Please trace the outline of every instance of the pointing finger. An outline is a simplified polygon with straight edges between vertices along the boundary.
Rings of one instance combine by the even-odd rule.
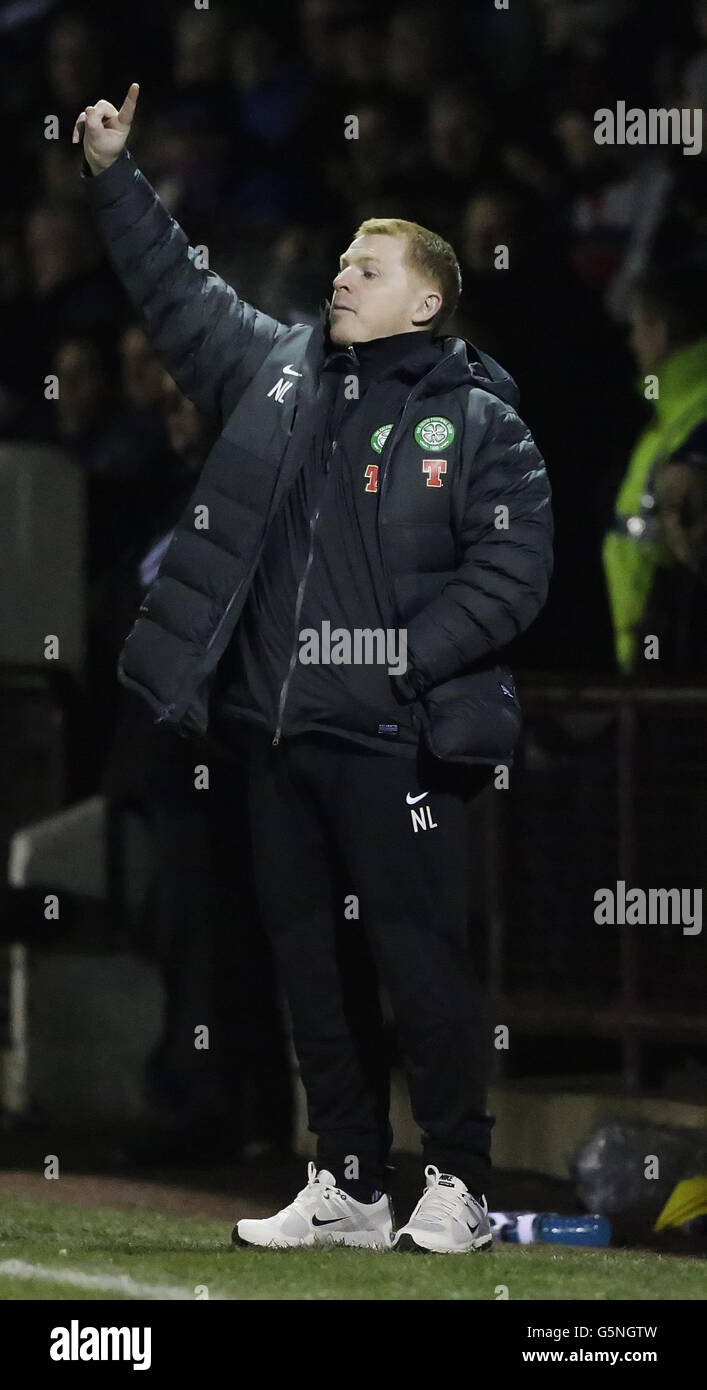
[[[119,123],[130,126],[134,117],[136,108],[139,91],[139,83],[133,82],[130,86],[118,115]]]

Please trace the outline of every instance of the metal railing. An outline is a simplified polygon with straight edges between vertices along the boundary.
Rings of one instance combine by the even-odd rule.
[[[484,915],[487,945],[487,983],[495,1019],[524,1034],[613,1038],[620,1042],[622,1084],[628,1093],[642,1086],[644,1055],[648,1039],[707,1045],[707,931],[687,922],[707,881],[707,688],[640,687],[557,679],[543,682],[527,678],[518,682],[524,713],[524,730],[507,791],[488,790],[484,812]],[[621,885],[646,892],[646,920],[637,924],[621,919]],[[618,902],[614,925],[595,920],[595,892],[611,889]],[[649,901],[649,889],[680,889],[669,902]],[[497,1075],[504,1072],[504,1053],[493,1059]]]

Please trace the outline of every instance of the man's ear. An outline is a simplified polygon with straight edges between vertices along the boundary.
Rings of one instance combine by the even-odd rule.
[[[440,293],[436,291],[429,291],[421,301],[412,320],[421,324],[428,323],[436,316],[442,304],[442,297]]]

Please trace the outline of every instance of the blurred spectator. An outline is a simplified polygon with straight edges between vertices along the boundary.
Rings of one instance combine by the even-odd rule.
[[[39,184],[42,195],[48,203],[67,203],[76,199],[76,179],[75,160],[69,146],[58,141],[42,139],[38,144],[39,156]]]
[[[116,278],[102,260],[99,244],[83,206],[74,202],[51,202],[37,205],[28,216],[26,226],[26,248],[30,291],[34,301],[34,312],[41,314],[42,332],[37,338],[42,374],[49,370],[48,360],[62,338],[75,334],[88,334],[109,341],[115,336],[116,326],[127,316],[127,299]]]
[[[454,28],[443,21],[450,16],[443,6],[438,12],[425,5],[406,4],[396,9],[390,22],[384,46],[384,68],[385,76],[396,96],[417,98],[421,90],[435,88],[440,79],[449,77],[455,68]]]
[[[46,64],[50,104],[49,109],[65,119],[70,130],[77,113],[86,105],[86,90],[102,87],[103,69],[103,54],[97,30],[85,16],[75,12],[58,15],[50,24],[46,52]]]
[[[648,636],[659,638],[658,660],[645,662],[645,675],[651,679],[677,683],[687,680],[704,681],[707,676],[707,424],[694,432],[687,446],[659,465],[656,474],[656,514],[666,548],[675,563],[657,570],[643,620],[642,643]]]
[[[339,21],[341,8],[338,0],[302,0],[298,10],[299,16],[299,30],[301,47],[307,63],[314,73],[320,76],[334,75],[336,69],[336,60],[339,49],[340,25]],[[347,7],[349,14],[347,18],[351,16],[351,8]]]
[[[87,477],[87,574],[89,583],[110,570],[122,549],[142,533],[146,517],[151,516],[163,492],[169,469],[165,456],[168,446],[161,408],[160,380],[163,372],[153,357],[144,355],[144,333],[133,326],[119,343],[123,361],[122,381],[116,349],[99,339],[69,337],[59,345],[51,366],[58,379],[58,398],[45,403],[44,428],[36,433],[63,445],[77,461]]]
[[[384,51],[382,46],[371,43],[371,21],[360,6],[358,10],[347,6],[347,14],[342,18],[340,27],[335,30],[335,66],[341,79],[352,91],[358,88],[372,96],[376,90],[380,93],[384,70]]]
[[[642,372],[654,378],[652,397],[653,419],[636,444],[617,498],[614,524],[605,537],[603,555],[614,627],[616,662],[625,675],[643,674],[646,663],[639,638],[646,625],[645,614],[659,568],[675,559],[676,531],[673,517],[662,529],[656,523],[656,467],[667,460],[684,465],[692,453],[701,456],[707,412],[707,274],[703,260],[649,273],[637,287],[633,298],[632,345]],[[676,484],[664,475],[662,487],[665,506]],[[691,502],[698,484],[693,478],[687,491]],[[700,534],[699,518],[694,529]]]
[[[119,352],[122,357],[122,380],[118,367],[118,353],[101,340],[75,337],[66,339],[57,350],[53,365],[59,384],[59,395],[53,406],[57,440],[69,448],[89,476],[127,481],[143,478],[147,460],[157,447],[164,449],[166,441],[163,423],[156,409],[159,398],[158,389],[150,384],[150,375],[163,371],[152,355],[143,357],[144,334],[140,328],[131,328],[119,342]],[[144,379],[139,379],[140,364],[144,362]],[[128,407],[123,404],[123,393]]]
[[[260,309],[281,321],[291,323],[316,322],[324,288],[320,267],[328,259],[334,266],[338,255],[328,228],[321,226],[317,229],[293,225],[281,234],[274,243],[267,272],[263,278],[256,300]]]
[[[703,109],[707,108],[707,0],[694,0],[693,11],[693,22],[697,37],[702,46],[699,52],[691,57],[684,70],[682,77],[682,94],[685,101],[690,104]]]
[[[225,81],[228,58],[227,40],[228,36],[228,20],[225,11],[184,8],[178,15],[174,29],[173,80],[178,87],[203,87],[205,91],[213,91],[219,82]]]
[[[689,255],[694,247],[704,245],[707,234],[707,120],[707,48],[703,48],[684,68],[676,84],[673,104],[693,108],[696,116],[702,123],[702,149],[686,158],[679,147],[667,147],[664,160],[669,173],[669,184],[663,198],[659,222],[653,240],[652,254],[654,260],[670,263]],[[694,0],[693,17],[697,39],[704,44],[707,39],[707,0]],[[689,46],[689,51],[694,54],[694,44]]]
[[[665,26],[660,23],[661,15],[653,16],[632,0],[535,0],[541,32],[539,61],[532,75],[533,86],[543,94],[548,110],[560,110],[570,92],[581,109],[605,105],[609,96],[614,102],[619,94],[631,105],[645,92],[651,75],[649,58],[660,50],[652,42]]]
[[[390,102],[364,100],[357,108],[358,138],[349,141],[341,140],[331,153],[326,164],[327,180],[331,190],[339,194],[340,203],[332,208],[332,216],[345,216],[349,224],[356,225],[370,215],[372,207],[394,206],[397,210],[411,205],[410,179],[401,169],[404,153],[403,137],[397,113]]]
[[[492,139],[491,113],[466,90],[463,83],[455,85],[445,83],[432,96],[428,105],[424,145],[420,156],[407,171],[409,200],[416,208],[414,220],[431,227],[447,239],[454,241],[461,207],[478,182],[491,176],[493,165],[497,155]]]
[[[137,409],[153,408],[160,405],[162,401],[164,371],[150,345],[144,329],[137,323],[126,328],[121,338],[119,347],[122,370],[122,385],[125,398],[128,404]]]
[[[288,52],[283,38],[261,24],[251,23],[238,29],[230,42],[230,77],[235,91],[234,108],[240,136],[250,146],[276,146],[291,139],[297,130],[308,101],[308,87],[304,65],[296,63]]]
[[[57,288],[94,265],[98,259],[96,243],[87,221],[77,204],[68,203],[40,204],[29,216],[27,226],[27,248],[33,287],[38,298],[48,296]]]
[[[656,513],[667,548],[677,563],[696,575],[703,583],[707,581],[707,421],[693,431],[684,445],[669,458],[661,461],[658,466],[655,481]],[[704,629],[707,612],[705,608],[702,615]]]
[[[584,642],[578,657],[587,668],[602,669],[611,663],[609,616],[600,572],[599,545],[602,517],[628,435],[620,427],[607,439],[605,412],[616,414],[630,382],[627,358],[592,296],[571,269],[562,227],[556,227],[543,200],[509,178],[480,183],[465,209],[460,249],[464,297],[456,320],[463,334],[495,356],[519,382],[522,412],[548,462],[556,527],[554,576],[545,610],[515,647],[516,661],[549,670],[568,663],[568,651],[557,635],[571,627],[581,606]],[[498,260],[507,250],[508,262]]]
[[[203,227],[205,218],[209,219],[227,187],[228,144],[225,125],[217,132],[213,130],[204,114],[171,102],[153,120],[142,141],[141,156],[153,170],[153,187],[177,218],[188,225],[192,224]]]
[[[599,145],[594,139],[594,104],[584,110],[572,104],[559,114],[553,126],[564,154],[566,187],[565,196],[569,198],[568,221],[573,240],[572,263],[588,287],[606,295],[607,306],[618,317],[625,317],[630,282],[644,268],[650,249],[651,236],[662,213],[671,179],[664,153],[651,150],[637,152],[633,147]]]
[[[58,394],[54,408],[57,439],[69,447],[86,473],[105,472],[105,451],[107,416],[116,403],[116,381],[107,358],[97,343],[88,339],[67,338],[56,351],[53,365],[58,381]]]
[[[282,226],[285,221],[303,219],[310,198],[315,205],[309,214],[314,221],[317,201],[321,202],[324,190],[315,174],[306,128],[311,112],[312,97],[306,65],[288,50],[285,37],[260,21],[241,25],[232,36],[230,48],[228,127],[230,134],[231,193],[229,205],[236,220],[268,227]]]

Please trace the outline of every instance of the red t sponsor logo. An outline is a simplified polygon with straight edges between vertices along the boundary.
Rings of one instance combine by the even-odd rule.
[[[375,464],[369,464],[365,470],[365,475],[368,480],[366,486],[365,491],[370,492],[378,492],[378,478],[379,466]]]
[[[427,474],[427,487],[442,487],[442,475],[446,474],[447,466],[447,462],[443,459],[424,459],[422,462],[422,471]]]

